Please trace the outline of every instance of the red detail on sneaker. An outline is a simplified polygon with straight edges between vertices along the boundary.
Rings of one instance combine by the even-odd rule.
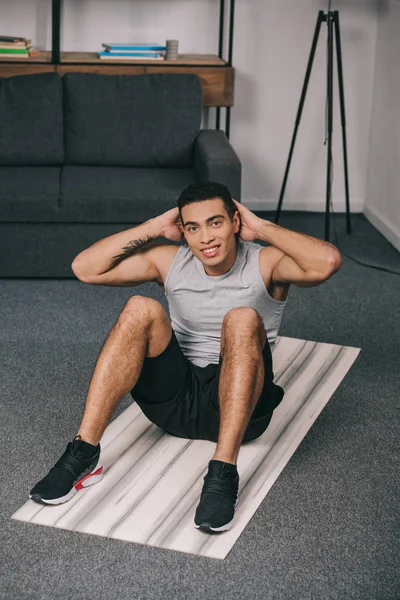
[[[91,473],[82,478],[74,487],[77,491],[84,488],[83,483],[85,480],[95,475],[99,475],[101,474],[103,470],[103,466]]]

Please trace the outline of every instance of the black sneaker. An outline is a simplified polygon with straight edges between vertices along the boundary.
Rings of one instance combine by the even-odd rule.
[[[197,508],[194,521],[195,527],[208,532],[215,532],[229,530],[232,526],[235,510],[238,500],[238,495],[239,477],[236,465],[216,460],[210,460],[208,468],[208,472],[204,478],[204,482],[199,504]]]
[[[83,441],[78,434],[73,441],[68,443],[66,450],[62,456],[50,470],[48,474],[33,487],[29,494],[29,498],[38,503],[55,505],[63,503],[69,500],[81,489],[99,482],[103,477],[103,467],[99,462],[101,448],[99,444],[96,446]]]

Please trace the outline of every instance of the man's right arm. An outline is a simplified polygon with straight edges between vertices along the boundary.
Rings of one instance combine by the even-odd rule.
[[[137,253],[140,248],[149,244],[157,238],[163,235],[163,228],[157,217],[134,227],[112,235],[98,241],[77,255],[72,264],[72,268],[75,274],[79,277],[96,276],[104,274],[110,271],[131,255]]]

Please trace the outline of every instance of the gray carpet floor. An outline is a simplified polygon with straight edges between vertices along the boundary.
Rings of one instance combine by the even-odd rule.
[[[168,305],[155,283],[134,288],[118,288],[86,285],[74,279],[0,279],[1,309],[0,450],[2,473],[0,517],[0,598],[21,600],[112,599],[216,600],[259,599],[386,600],[400,598],[400,585],[398,577],[399,529],[394,520],[398,512],[399,400],[400,378],[400,276],[361,266],[343,254],[342,269],[323,285],[312,288],[291,287],[279,335],[358,347],[362,349],[357,361],[314,424],[224,562],[217,560],[11,520],[11,515],[26,502],[30,488],[48,471],[77,432],[93,368],[106,336],[129,297],[135,293],[151,296]],[[343,214],[334,216],[340,249],[358,260],[400,272],[400,253],[360,214],[352,215],[353,234],[347,236]],[[324,239],[324,217],[321,213],[284,212],[279,225]],[[120,414],[131,402],[129,397],[122,400],[113,418]],[[261,217],[273,220],[273,213],[257,213]],[[332,230],[331,241],[337,245]]]

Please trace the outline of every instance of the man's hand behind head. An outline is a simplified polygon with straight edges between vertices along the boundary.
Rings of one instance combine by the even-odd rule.
[[[160,227],[160,234],[167,239],[178,242],[182,240],[184,236],[181,222],[178,207],[175,207],[156,217],[157,222]]]

